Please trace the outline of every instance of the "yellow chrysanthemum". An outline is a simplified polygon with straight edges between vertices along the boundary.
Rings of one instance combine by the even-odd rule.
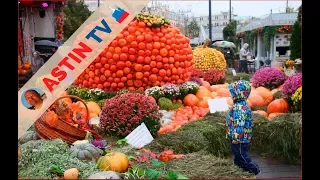
[[[298,88],[292,96],[291,98],[293,102],[294,105],[296,105],[296,104],[301,102],[302,96],[302,87],[301,87],[299,88]]]

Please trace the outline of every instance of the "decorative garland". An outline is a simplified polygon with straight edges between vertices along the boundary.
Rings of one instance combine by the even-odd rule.
[[[292,26],[290,25],[286,25],[284,26],[270,26],[262,27],[249,31],[241,32],[237,34],[237,38],[247,38],[247,42],[251,43],[249,44],[253,44],[253,43],[256,38],[256,35],[263,33],[264,34],[263,39],[265,42],[266,48],[269,49],[270,49],[270,41],[273,36],[277,33],[291,33],[292,31]]]
[[[63,31],[64,33],[63,29],[64,21],[65,14],[62,12],[60,13],[56,15],[55,14],[56,26],[56,37],[58,41],[62,41],[63,39]]]

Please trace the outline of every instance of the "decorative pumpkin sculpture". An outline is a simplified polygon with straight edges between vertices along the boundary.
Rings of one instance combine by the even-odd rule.
[[[286,100],[282,99],[277,99],[273,101],[268,105],[267,110],[268,114],[275,113],[287,113],[289,109],[289,105]]]
[[[207,47],[207,46],[210,42],[210,40],[209,40],[204,43],[203,47],[198,47],[193,50],[193,63],[195,68],[206,71],[210,69],[225,70],[226,68],[226,61],[224,55],[219,51],[215,49]]]
[[[110,170],[120,173],[126,172],[129,166],[129,161],[128,156],[123,153],[119,152],[112,152],[108,154],[107,154],[104,156],[100,157],[98,161],[97,162],[98,167],[103,169],[107,171],[111,171]]]
[[[103,152],[102,150],[98,148],[93,145],[88,143],[89,144],[75,144],[71,146],[70,150],[72,154],[76,157],[81,160],[87,160],[98,159]]]
[[[27,142],[33,140],[37,140],[41,138],[33,131],[27,131],[24,135],[19,138],[18,142],[21,144],[23,144]]]

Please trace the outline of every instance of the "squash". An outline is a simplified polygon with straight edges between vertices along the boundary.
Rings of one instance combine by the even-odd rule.
[[[64,177],[62,178],[67,179],[74,179],[72,180],[78,179],[79,175],[79,172],[77,168],[70,168],[72,169],[67,169],[64,173]]]
[[[90,175],[87,179],[121,179],[121,178],[116,172],[112,171],[104,171],[100,172]]]
[[[33,131],[29,131],[25,132],[19,139],[18,142],[21,144],[23,144],[27,142],[33,140],[37,140],[41,138]]]
[[[252,111],[252,113],[258,114],[267,118],[268,118],[268,113],[262,110],[258,110],[256,111]]]
[[[265,105],[265,101],[264,100],[260,95],[256,94],[250,94],[250,97],[249,95],[248,100],[252,103],[252,107],[260,107]]]
[[[211,92],[211,98],[216,98],[217,96],[217,92]]]
[[[188,94],[183,100],[184,104],[188,106],[192,106],[192,107],[197,105],[199,101],[198,97],[193,94]]]
[[[267,113],[269,114],[274,113],[287,113],[289,109],[289,105],[286,100],[282,99],[277,99],[273,101],[268,105],[267,109]]]
[[[209,90],[205,89],[201,89],[199,90],[198,90],[196,94],[197,98],[201,99],[202,98],[207,97],[211,97],[211,92]]]
[[[89,160],[89,161],[98,159],[103,152],[102,150],[98,148],[91,144],[87,143],[88,144],[73,144],[70,149],[71,153],[76,157],[81,160]]]
[[[217,96],[224,97],[231,97],[230,91],[226,88],[220,88],[215,92],[217,92]]]
[[[111,170],[116,172],[121,173],[126,172],[129,166],[129,161],[128,156],[123,153],[119,152],[112,152],[108,154],[107,154],[104,156],[100,157],[98,161],[97,162],[98,167],[103,169],[107,171]]]
[[[101,111],[101,108],[100,107],[96,102],[92,101],[88,101],[86,104],[89,110],[89,113],[96,113],[98,116]]]
[[[209,99],[213,99],[210,97],[204,97],[200,99],[197,105],[199,107],[208,108],[209,107],[208,102]]]
[[[268,89],[264,87],[259,87],[257,88],[256,89],[256,90],[260,96],[264,99],[266,105],[267,104],[269,104],[272,100],[273,102],[273,97],[274,99],[272,92]]]

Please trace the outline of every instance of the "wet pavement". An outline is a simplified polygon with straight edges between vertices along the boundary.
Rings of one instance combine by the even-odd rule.
[[[300,179],[301,177],[301,166],[299,165],[291,165],[284,162],[283,161],[271,158],[265,158],[253,153],[251,153],[252,159],[259,165],[261,172],[256,178],[295,178]]]

